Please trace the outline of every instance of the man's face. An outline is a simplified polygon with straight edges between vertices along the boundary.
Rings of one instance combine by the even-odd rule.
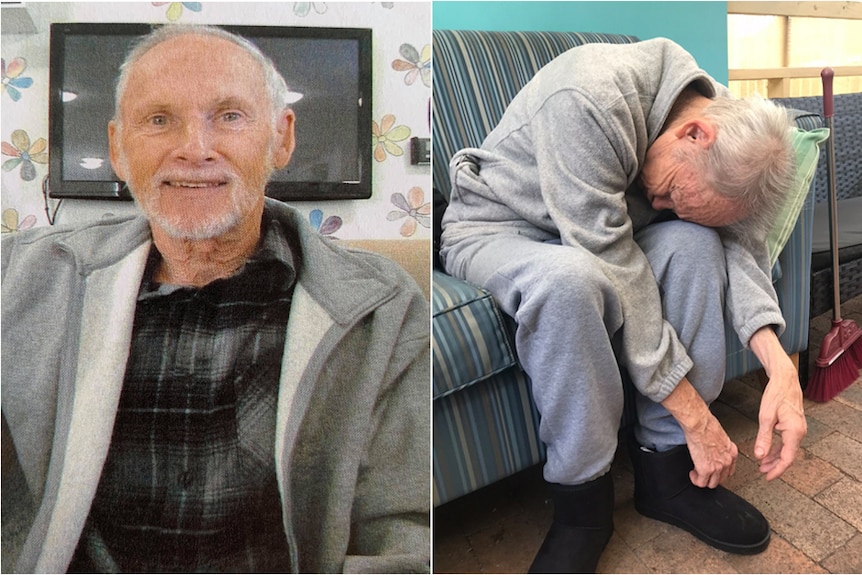
[[[109,126],[112,165],[119,176],[127,182],[135,198],[154,226],[158,226],[172,237],[187,239],[211,238],[220,236],[247,219],[259,216],[266,184],[273,169],[286,166],[293,148],[293,113],[286,110],[275,122],[260,65],[241,48],[226,40],[210,36],[186,35],[165,41],[149,50],[133,65],[119,108],[118,122]]]
[[[743,219],[746,215],[739,202],[721,195],[705,184],[701,175],[696,172],[688,162],[683,159],[674,147],[678,142],[660,137],[648,150],[640,178],[641,186],[654,210],[671,210],[681,219],[711,227],[721,227],[731,225]]]

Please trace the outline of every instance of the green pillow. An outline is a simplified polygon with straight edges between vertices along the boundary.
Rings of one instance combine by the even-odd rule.
[[[793,127],[793,145],[796,153],[797,167],[796,178],[777,220],[767,238],[767,243],[770,265],[774,265],[793,230],[806,197],[817,166],[820,150],[820,144],[828,138],[829,134],[828,128],[820,128],[812,130],[801,130]]]

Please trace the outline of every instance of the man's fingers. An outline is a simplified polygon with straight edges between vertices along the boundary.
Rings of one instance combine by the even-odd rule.
[[[731,465],[726,471],[725,475],[722,479],[722,483],[731,477],[735,472],[736,464],[736,460],[735,458],[733,462]]]
[[[760,472],[766,474],[766,479],[770,481],[782,475],[794,461],[801,441],[805,435],[807,426],[804,417],[800,412],[798,417],[793,417],[796,413],[791,411],[789,418],[785,409],[785,416],[772,418],[761,416],[760,426],[754,448],[754,455],[760,462]],[[774,435],[773,430],[780,430],[780,436]]]
[[[696,469],[690,472],[690,480],[695,486],[703,488],[709,488],[713,489],[719,485],[720,481],[720,473],[702,474],[698,473]]]
[[[780,442],[774,442],[768,454],[760,460],[760,471],[764,473],[770,472],[780,458],[781,448]]]
[[[754,454],[756,459],[761,460],[768,455],[772,448],[773,440],[773,430],[775,423],[774,418],[765,418],[761,417],[759,428],[754,447]]]
[[[798,442],[794,438],[790,438],[782,445],[780,442],[776,444],[769,456],[761,467],[761,471],[766,474],[766,479],[770,481],[782,475],[788,469],[795,459],[798,449]]]
[[[777,459],[771,469],[766,473],[765,477],[767,481],[771,481],[781,476],[789,467],[792,461],[785,461],[781,459]]]
[[[793,461],[793,455],[787,460],[783,454],[779,456],[770,457],[768,462],[763,465],[761,471],[765,473],[765,477],[767,481],[771,481],[782,475],[789,467]]]
[[[696,466],[690,473],[690,481],[697,487],[714,489],[724,482],[734,473],[735,467],[735,459],[728,465],[714,467],[710,470],[698,470]]]

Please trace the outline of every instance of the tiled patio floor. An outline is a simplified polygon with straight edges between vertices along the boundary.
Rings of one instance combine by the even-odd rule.
[[[862,377],[830,403],[818,404],[806,400],[805,406],[809,429],[795,463],[781,478],[768,483],[760,476],[752,454],[760,392],[756,376],[751,375],[728,383],[713,410],[741,451],[736,472],[727,486],[756,505],[771,523],[773,534],[768,550],[757,556],[738,556],[715,550],[679,529],[641,516],[633,508],[633,474],[623,448],[612,467],[616,489],[615,532],[597,568],[602,573],[862,573]],[[526,573],[551,521],[552,509],[541,475],[540,465],[435,509],[434,519],[434,573]],[[812,320],[810,366],[830,325],[831,312]],[[862,295],[842,305],[842,315],[862,325]]]

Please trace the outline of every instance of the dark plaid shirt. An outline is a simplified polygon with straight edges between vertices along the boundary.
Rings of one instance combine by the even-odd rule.
[[[75,570],[158,572],[287,572],[290,567],[275,471],[274,438],[278,385],[287,323],[296,275],[293,254],[278,223],[272,221],[265,229],[261,246],[238,274],[197,289],[153,284],[149,279],[160,255],[153,248],[138,300],[131,348],[110,449],[88,521],[71,569]]]

